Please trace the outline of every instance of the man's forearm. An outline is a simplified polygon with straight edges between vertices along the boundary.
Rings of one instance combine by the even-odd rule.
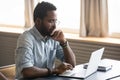
[[[66,47],[63,47],[63,48],[65,59],[65,60],[68,64],[69,62],[74,68],[76,64],[76,60],[75,55],[70,47],[68,43],[67,43]]]
[[[24,78],[34,78],[43,76],[47,76],[48,74],[48,69],[46,68],[39,68],[35,67],[31,67],[29,68],[25,68],[22,70],[22,74]]]

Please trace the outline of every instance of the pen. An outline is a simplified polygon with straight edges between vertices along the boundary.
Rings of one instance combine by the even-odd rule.
[[[120,77],[120,75],[119,75],[112,77],[105,80],[115,79],[114,78]]]

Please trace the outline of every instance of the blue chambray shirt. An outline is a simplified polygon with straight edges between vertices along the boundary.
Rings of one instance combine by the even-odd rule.
[[[53,68],[54,66],[55,58],[57,58],[62,61],[64,60],[64,56],[62,48],[59,43],[60,42],[56,41],[49,37],[44,37],[40,34],[36,28],[37,27],[33,27],[33,28],[29,30],[24,32],[24,33],[19,36],[17,44],[16,52],[15,56],[16,70],[16,79],[19,79],[23,77],[21,73],[22,69],[25,68],[35,66],[41,68]]]

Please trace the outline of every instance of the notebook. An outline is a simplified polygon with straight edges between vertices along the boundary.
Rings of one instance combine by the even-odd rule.
[[[112,65],[110,64],[108,64],[103,61],[102,60],[98,67],[97,71],[105,72],[111,69],[112,69]],[[87,69],[88,65],[88,63],[85,63],[83,67],[85,69]]]
[[[97,50],[93,52],[92,52],[89,60],[87,69],[82,68],[84,67],[79,67],[79,66],[74,68],[73,70],[68,70],[65,72],[59,75],[59,76],[66,77],[75,78],[80,79],[84,79],[96,72],[98,68],[98,66],[101,60],[104,50],[104,48],[102,48]]]

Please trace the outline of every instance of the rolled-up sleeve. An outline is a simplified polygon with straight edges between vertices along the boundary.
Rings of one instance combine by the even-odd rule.
[[[20,47],[22,48],[18,48],[16,51],[16,65],[18,68],[20,72],[21,72],[23,68],[30,67],[32,67],[34,63],[33,60],[33,55],[31,51],[32,50],[26,49],[28,48]]]
[[[26,37],[28,36],[20,36],[18,40],[17,45],[16,51],[15,54],[16,52],[15,56],[16,70],[17,77],[18,76],[20,76],[21,72],[23,69],[23,68],[32,67],[34,64],[33,58],[34,60],[33,55],[32,48],[33,44],[32,46],[32,41],[28,38]]]

